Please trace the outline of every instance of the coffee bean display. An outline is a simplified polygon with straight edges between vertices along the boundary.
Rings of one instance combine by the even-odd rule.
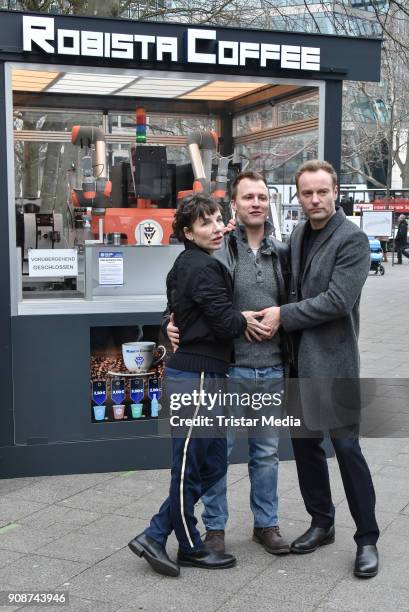
[[[118,355],[117,357],[99,357],[91,356],[91,380],[101,379],[105,379],[108,375],[108,371],[123,372],[127,372],[123,361],[122,356]]]
[[[108,371],[119,372],[128,372],[123,361],[122,356],[118,355],[118,357],[105,357],[97,356],[99,357],[91,356],[91,381],[109,378]],[[164,365],[162,361],[154,368],[155,376],[161,378],[164,373]],[[155,359],[161,355],[159,351],[155,353]]]

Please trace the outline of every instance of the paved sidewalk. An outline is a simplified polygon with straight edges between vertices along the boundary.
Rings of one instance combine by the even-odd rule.
[[[381,529],[379,548],[381,556],[381,571],[376,578],[365,581],[354,578],[351,573],[356,548],[352,538],[354,531],[335,459],[329,460],[334,501],[336,505],[336,542],[309,555],[277,557],[268,554],[251,540],[252,521],[249,506],[249,485],[246,465],[232,465],[229,471],[229,491],[230,517],[227,534],[228,549],[238,557],[238,567],[229,570],[212,572],[183,568],[179,579],[156,576],[145,562],[132,554],[126,546],[128,541],[143,528],[166,494],[169,483],[168,470],[0,480],[0,589],[53,589],[69,591],[71,611],[129,612],[141,610],[150,612],[173,611],[224,612],[243,611],[348,611],[359,610],[409,612],[409,438],[363,439],[362,444],[373,474],[377,497],[377,514]],[[395,378],[401,389],[407,392],[409,375],[409,342],[406,317],[409,291],[409,265],[393,267],[388,263],[385,277],[369,277],[363,294],[361,347],[362,353],[362,376]],[[286,461],[280,465],[280,512],[282,533],[291,541],[310,525],[299,494],[294,461]],[[173,537],[169,545],[170,556],[176,555],[176,543]],[[20,606],[9,606],[0,610],[17,610]]]

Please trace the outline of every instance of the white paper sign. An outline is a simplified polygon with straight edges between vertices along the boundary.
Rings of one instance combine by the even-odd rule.
[[[388,237],[392,235],[392,219],[393,211],[388,211],[370,212],[364,211],[362,214],[362,230],[369,236],[382,236]]]
[[[99,285],[123,285],[123,252],[99,251]]]
[[[63,277],[67,276],[71,277],[78,276],[78,254],[76,249],[28,249],[29,277]]]

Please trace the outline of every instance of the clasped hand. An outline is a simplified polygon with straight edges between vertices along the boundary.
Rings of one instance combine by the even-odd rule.
[[[247,321],[247,328],[245,332],[246,339],[250,342],[255,340],[260,342],[272,338],[277,332],[280,326],[280,307],[270,307],[259,311],[245,311],[242,313],[245,317]],[[175,323],[173,314],[172,312],[167,327],[167,334],[172,346],[173,350],[177,349],[179,345],[179,330]]]
[[[241,313],[246,317],[247,323],[247,328],[245,332],[245,336],[248,341],[251,342],[255,340],[260,342],[272,338],[277,332],[280,326],[280,307],[270,307],[259,311],[248,311]]]

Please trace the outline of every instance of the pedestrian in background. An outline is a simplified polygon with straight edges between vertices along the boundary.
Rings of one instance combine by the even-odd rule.
[[[408,228],[408,224],[405,215],[401,214],[398,219],[398,228],[397,233],[395,238],[395,242],[397,253],[398,264],[402,264],[402,255],[409,259],[409,255],[407,251],[407,242],[408,238],[407,236]]]

